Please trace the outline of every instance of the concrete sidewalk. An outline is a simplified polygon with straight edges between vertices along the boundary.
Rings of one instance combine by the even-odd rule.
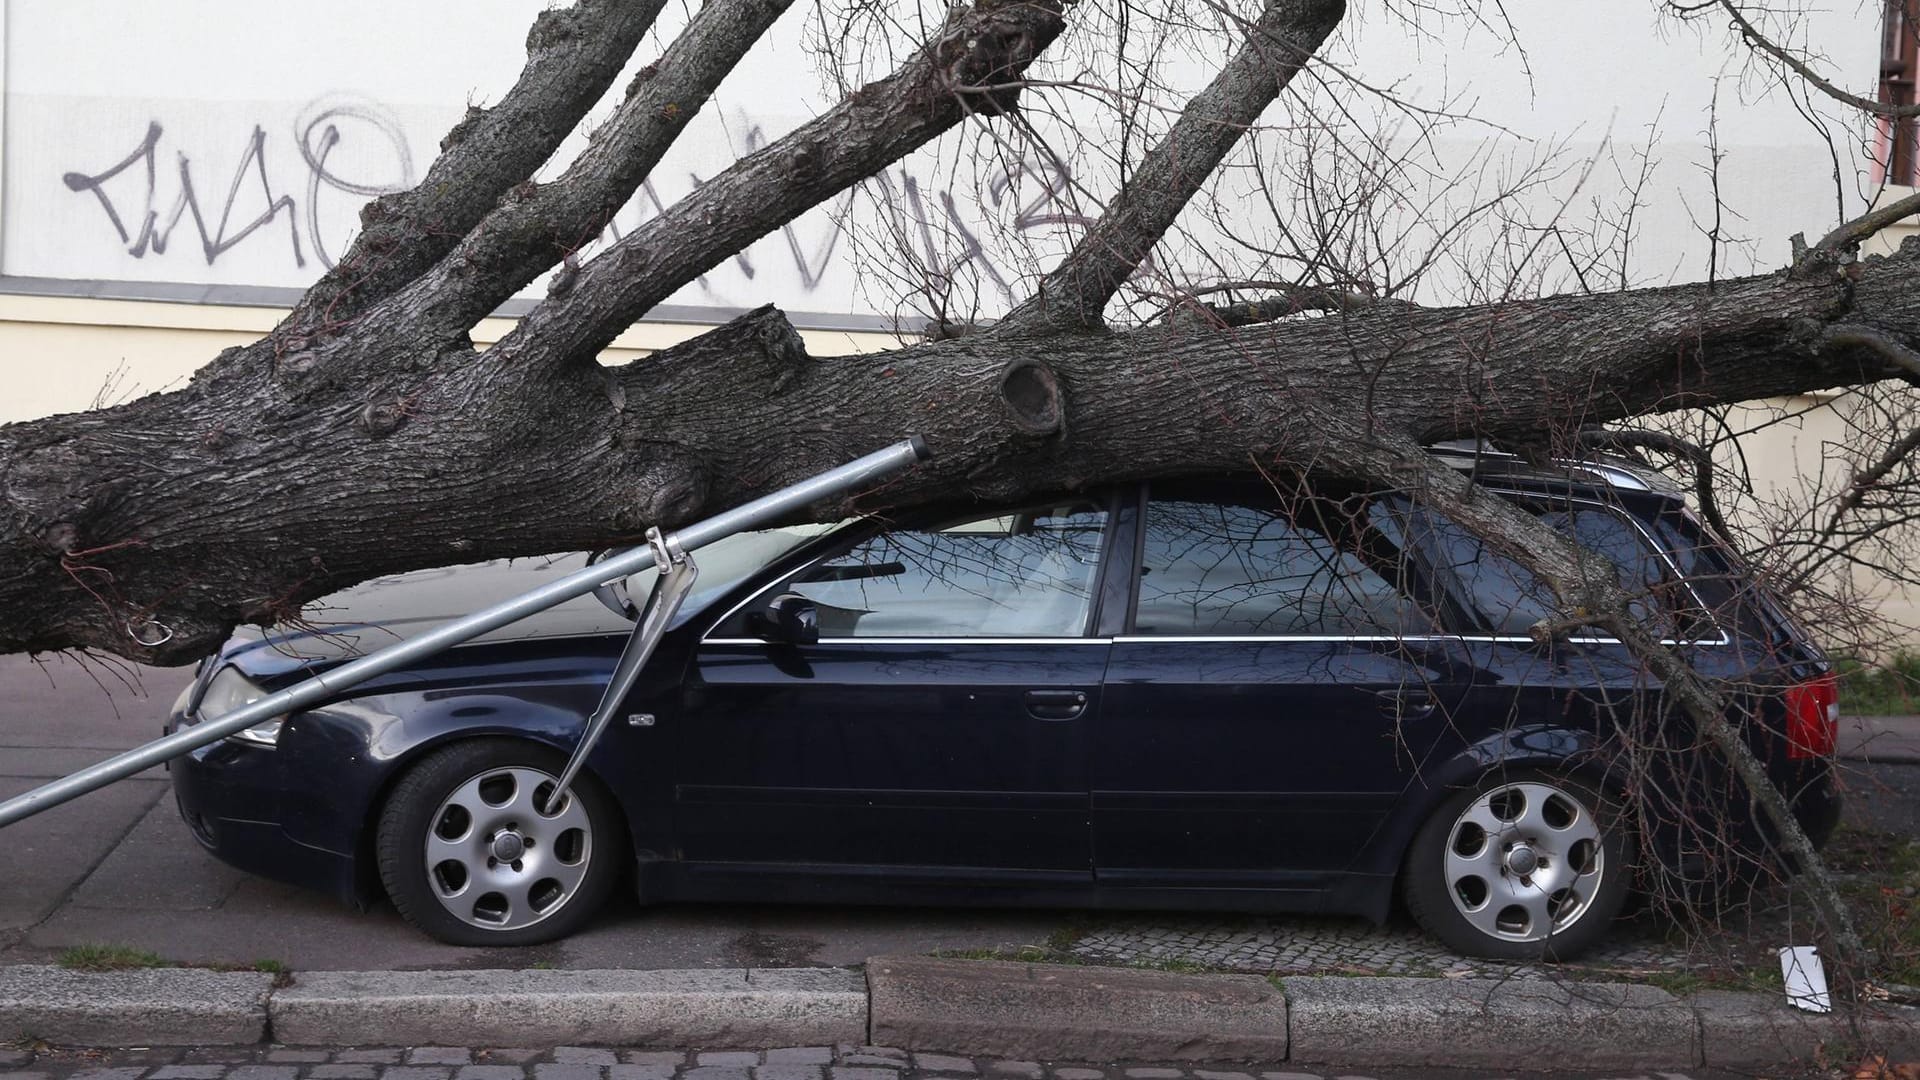
[[[1823,1017],[1791,1010],[1776,996],[1709,992],[1683,997],[1640,985],[1534,980],[1219,976],[914,957],[881,957],[855,970],[517,971],[317,973],[277,984],[271,975],[170,969],[88,975],[34,966],[0,969],[0,1037],[89,1046],[259,1045],[528,1047],[587,1046],[761,1050],[776,1047],[892,1047],[887,1051],[1040,1061],[1284,1062],[1397,1067],[1444,1065],[1512,1069],[1517,1061],[1587,1069],[1741,1068],[1857,1059],[1869,1051],[1905,1061],[1920,1051],[1920,1011],[1885,1006]]]
[[[1838,752],[1842,758],[1857,761],[1888,764],[1920,764],[1920,716],[1843,716],[1838,734]]]

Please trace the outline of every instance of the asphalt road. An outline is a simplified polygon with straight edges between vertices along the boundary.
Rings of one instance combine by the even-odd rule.
[[[950,950],[1007,949],[1044,942],[1076,918],[1069,912],[788,906],[668,906],[645,909],[619,900],[583,934],[534,950],[462,949],[438,944],[409,927],[388,908],[356,914],[327,897],[235,872],[204,853],[180,823],[163,773],[156,769],[0,830],[0,963],[45,961],[74,944],[114,944],[140,948],[188,964],[247,964],[272,959],[299,971],[448,967],[682,968],[857,964],[869,956]],[[56,656],[37,663],[20,656],[0,656],[0,795],[9,796],[157,736],[166,706],[189,678],[185,669],[143,669]],[[1850,819],[1873,827],[1920,834],[1920,721],[1853,723],[1843,730]],[[1367,923],[1353,922],[1356,936],[1368,933]]]

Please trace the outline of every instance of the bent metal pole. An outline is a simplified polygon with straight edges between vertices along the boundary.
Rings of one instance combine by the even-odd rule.
[[[0,828],[284,713],[308,707],[353,686],[652,566],[656,558],[652,545],[641,545],[513,598],[445,624],[415,638],[381,649],[220,716],[178,731],[0,803]],[[687,552],[727,536],[788,517],[814,502],[841,494],[931,457],[923,440],[916,436],[682,529],[670,537]]]

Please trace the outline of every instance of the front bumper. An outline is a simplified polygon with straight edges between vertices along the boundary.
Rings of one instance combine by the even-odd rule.
[[[169,766],[177,807],[194,838],[216,858],[251,873],[328,893],[357,906],[365,900],[355,857],[304,843],[287,833],[281,809],[286,786],[279,751],[227,738],[174,759]],[[168,730],[177,730],[183,720],[177,713],[170,720]]]

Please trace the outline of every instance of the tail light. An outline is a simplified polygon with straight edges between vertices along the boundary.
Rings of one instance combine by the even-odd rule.
[[[1828,758],[1835,752],[1839,714],[1837,680],[1833,674],[1825,674],[1789,687],[1785,693],[1788,757],[1795,759]]]

